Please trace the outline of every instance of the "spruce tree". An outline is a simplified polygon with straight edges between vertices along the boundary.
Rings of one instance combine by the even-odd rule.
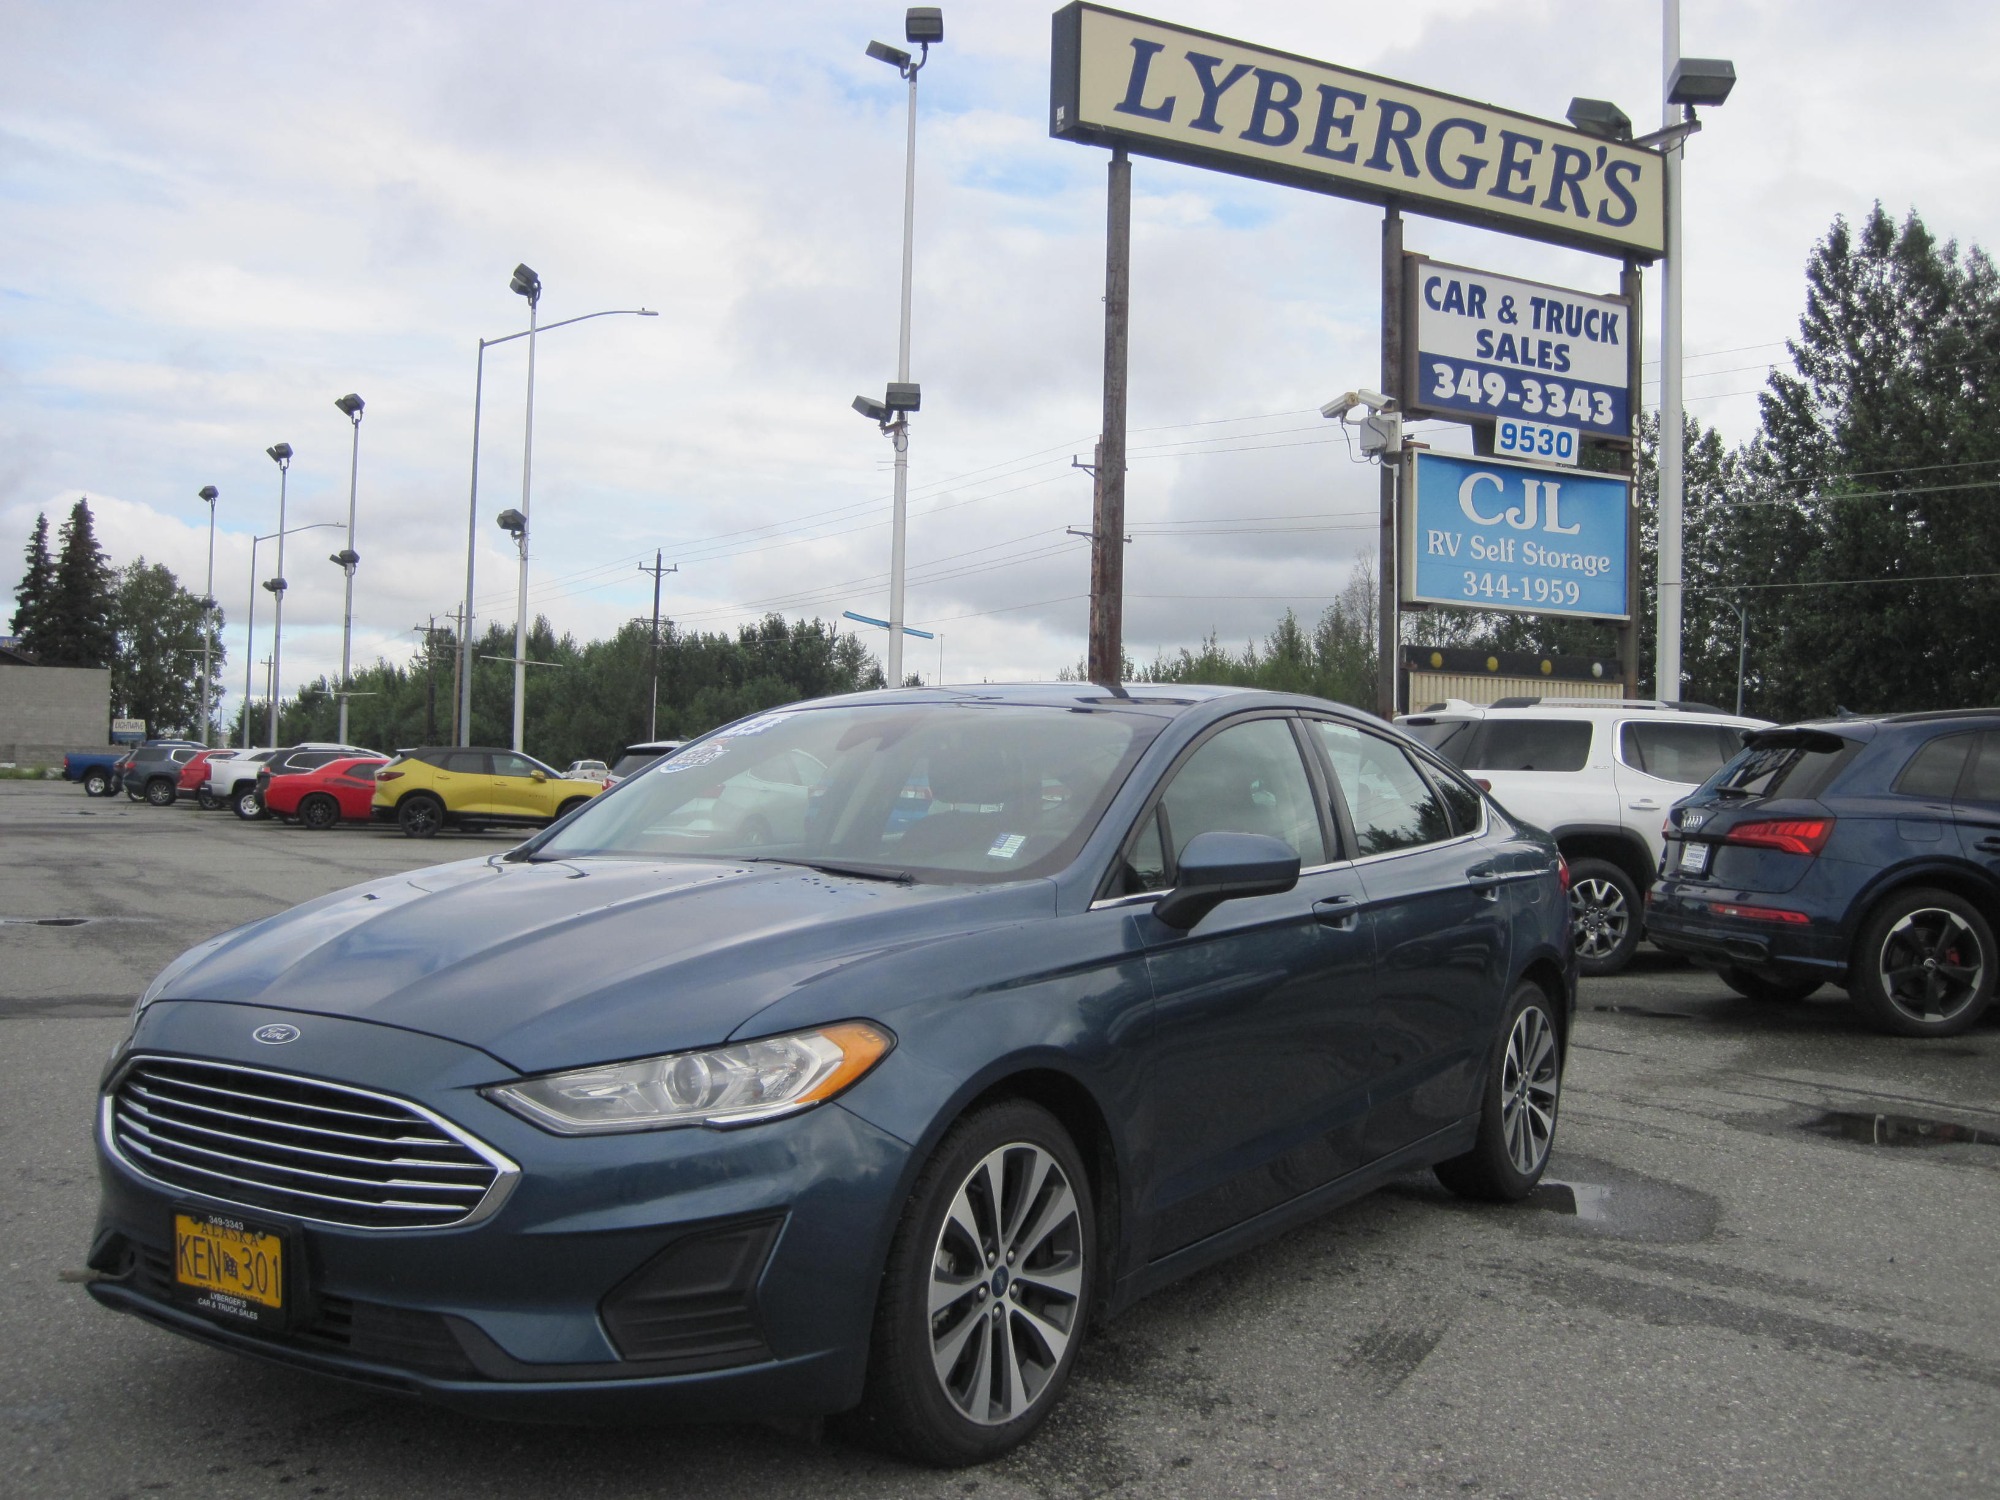
[[[41,654],[44,662],[59,665],[102,667],[110,665],[116,645],[113,627],[114,575],[94,535],[94,523],[86,499],[79,498],[62,527],[46,619],[47,636]]]
[[[48,544],[48,524],[46,512],[38,516],[26,550],[26,569],[15,591],[16,607],[9,629],[19,640],[22,649],[32,653],[44,651],[55,571]]]

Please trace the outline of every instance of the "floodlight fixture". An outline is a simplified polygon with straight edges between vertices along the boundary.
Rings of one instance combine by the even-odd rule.
[[[888,410],[894,412],[914,412],[921,408],[921,389],[919,384],[914,382],[888,382],[886,389],[884,403]]]
[[[865,54],[869,57],[896,67],[899,71],[906,70],[912,61],[911,55],[903,50],[872,40],[865,49]]]
[[[262,587],[275,595],[282,595],[288,587],[287,581],[281,577],[263,581]]]
[[[910,7],[906,13],[906,42],[926,46],[942,42],[944,37],[942,15],[940,7]]]
[[[358,564],[359,558],[358,553],[349,548],[330,555],[329,560],[345,569],[351,570]]]
[[[211,484],[203,487],[198,493],[198,497],[213,505],[219,497],[219,491],[217,487]]]
[[[1608,140],[1629,142],[1632,138],[1632,123],[1629,116],[1616,104],[1607,100],[1573,97],[1566,113],[1569,123],[1579,131]]]
[[[503,529],[518,539],[524,534],[527,526],[527,520],[521,511],[511,508],[501,512],[496,518],[496,523]]]
[[[365,405],[363,398],[353,392],[336,399],[335,406],[352,421],[358,423],[361,418]]]
[[[1698,106],[1718,106],[1724,103],[1733,89],[1736,79],[1733,63],[1724,59],[1681,58],[1675,65],[1668,82],[1668,102],[1691,108]]]
[[[528,300],[532,308],[537,305],[542,291],[542,285],[538,274],[523,263],[516,266],[510,281],[510,289]]]
[[[293,449],[289,443],[280,442],[267,449],[267,455],[280,465],[281,469],[286,468],[293,457]]]
[[[857,395],[852,402],[852,408],[868,419],[885,425],[890,419],[890,409],[886,404],[864,395]]]

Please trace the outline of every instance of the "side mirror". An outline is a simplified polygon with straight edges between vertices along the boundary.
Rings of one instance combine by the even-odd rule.
[[[1281,840],[1265,835],[1217,831],[1201,834],[1189,841],[1178,863],[1176,885],[1153,907],[1154,917],[1165,925],[1184,931],[1194,927],[1216,906],[1227,900],[1281,893],[1295,888],[1301,865],[1298,853]]]
[[[547,774],[540,770],[533,770],[530,774],[532,780],[538,783],[546,782],[548,779]]]

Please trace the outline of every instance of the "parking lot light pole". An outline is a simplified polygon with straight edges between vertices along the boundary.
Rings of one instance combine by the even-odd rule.
[[[279,533],[253,536],[248,607],[246,611],[246,637],[245,658],[246,680],[243,719],[243,749],[252,748],[252,719],[251,708],[254,701],[253,677],[255,596],[257,591],[257,550],[262,541],[276,539]],[[336,522],[307,523],[299,528],[291,528],[289,534],[337,526]]]
[[[203,601],[203,627],[201,689],[201,742],[205,747],[212,743],[213,722],[212,717],[211,669],[216,601],[214,597],[214,545],[218,488],[211,484],[203,487],[197,494],[208,504],[211,513],[208,544],[207,577]]]
[[[281,442],[267,449],[267,454],[280,468],[281,486],[279,528],[275,535],[278,545],[276,578],[266,583],[276,598],[276,605],[271,665],[269,711],[269,743],[276,744],[278,739],[280,666],[283,597],[287,585],[284,576],[284,545],[288,470],[294,452],[289,444]]]
[[[360,395],[351,393],[335,400],[336,408],[349,418],[353,431],[350,483],[350,497],[344,549],[329,558],[343,568],[345,576],[341,672],[338,702],[338,741],[345,746],[348,742],[353,587],[358,555],[354,549],[354,535],[358,481],[358,435],[365,404]]]
[[[509,288],[527,299],[530,308],[525,411],[521,526],[516,536],[519,546],[518,589],[512,725],[512,749],[519,754],[524,751],[524,735],[528,555],[527,524],[530,511],[534,377],[538,303],[543,288],[537,274],[524,264],[517,264]]]

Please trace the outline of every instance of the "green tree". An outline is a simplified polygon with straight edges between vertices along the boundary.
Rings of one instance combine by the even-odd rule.
[[[111,696],[116,716],[145,719],[149,733],[197,732],[202,722],[200,671],[204,618],[202,600],[182,587],[170,569],[139,558],[118,573],[111,620],[116,645],[111,662]],[[210,710],[219,698],[219,686],[212,681]],[[212,664],[218,669],[223,658],[219,642]]]
[[[112,621],[114,574],[94,535],[94,522],[86,499],[79,498],[62,527],[45,622],[46,638],[40,654],[44,661],[56,665],[101,667],[110,665],[116,644]]]
[[[49,529],[46,513],[38,514],[26,551],[26,569],[15,591],[16,607],[9,629],[18,638],[23,649],[34,654],[45,650],[55,571],[48,544]]]

